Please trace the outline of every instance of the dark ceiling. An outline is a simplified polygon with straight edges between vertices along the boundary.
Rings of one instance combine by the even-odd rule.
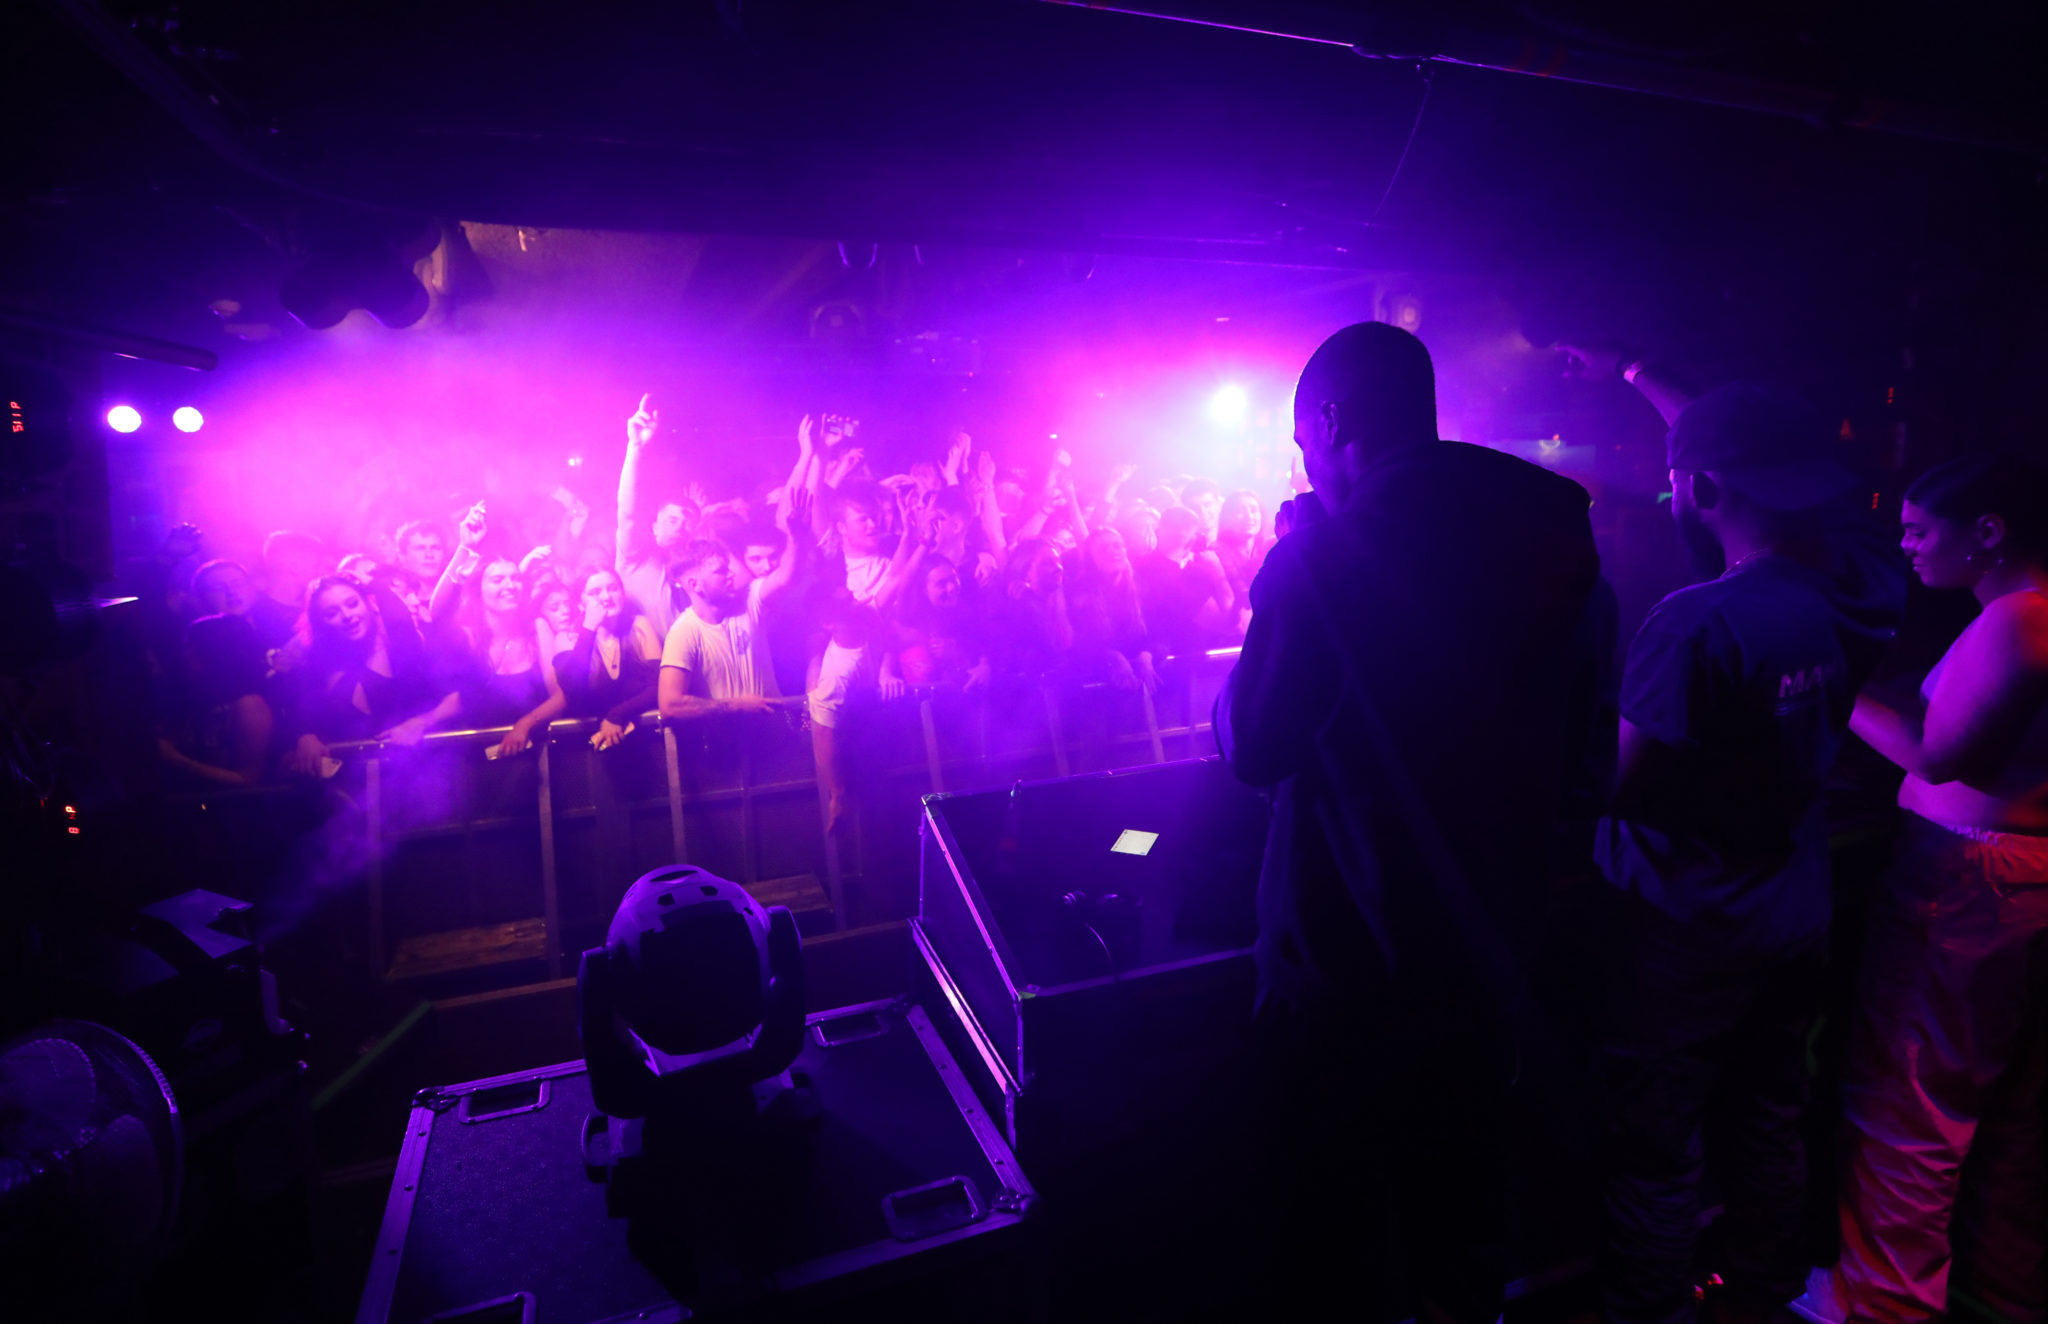
[[[1611,305],[1648,286],[1725,286],[1729,273],[1794,272],[1823,289],[1997,282],[2039,272],[2044,89],[2035,67],[2042,6],[1928,6],[1892,14],[1849,0],[1654,7],[1591,0],[1303,5],[1158,1],[1148,7],[1358,43],[1357,49],[1028,0],[709,0],[572,5],[464,0],[39,1],[12,7],[0,114],[15,138],[0,214],[9,232],[0,301],[149,320],[155,302],[202,308],[224,267],[275,266],[405,233],[423,218],[872,241],[1323,266],[1467,271]],[[1692,101],[1564,81],[1621,70],[1632,86],[1679,91]],[[1551,78],[1406,57],[1434,54],[1536,68]],[[1757,102],[1764,111],[1698,104],[1698,97]],[[1870,118],[1935,138],[1853,127]]]

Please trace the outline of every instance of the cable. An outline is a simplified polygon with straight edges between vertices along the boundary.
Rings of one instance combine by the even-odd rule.
[[[1120,969],[1111,948],[1099,931],[1092,923],[1083,920],[1083,925],[1101,948],[1108,964],[1111,978],[1115,982],[1121,982]]]
[[[1389,199],[1401,175],[1415,142],[1429,102],[1432,84],[1429,72],[1430,60],[1424,59],[1417,62],[1416,69],[1423,83],[1423,92],[1409,134],[1378,202],[1364,224],[1367,229],[1372,227]]]

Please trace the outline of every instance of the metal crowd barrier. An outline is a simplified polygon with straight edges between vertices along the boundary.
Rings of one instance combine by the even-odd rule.
[[[791,700],[778,717],[716,717],[669,723],[647,713],[621,745],[602,753],[589,747],[596,719],[564,719],[532,733],[529,750],[507,759],[485,759],[509,727],[439,731],[408,748],[361,740],[329,747],[345,767],[327,785],[345,805],[341,835],[359,831],[347,858],[358,859],[366,909],[363,952],[373,979],[404,979],[464,968],[462,961],[544,962],[549,979],[565,975],[571,952],[597,940],[627,882],[647,869],[686,858],[747,884],[771,904],[790,904],[811,927],[846,928],[854,899],[864,900],[869,922],[912,902],[918,805],[925,792],[967,792],[1034,778],[1164,761],[1211,752],[1209,710],[1238,652],[1232,648],[1162,662],[1159,691],[1119,691],[1104,685],[1007,684],[991,696],[930,689],[849,709],[839,730],[852,759],[857,818],[843,840],[825,830],[825,785],[818,778],[802,699]],[[267,792],[216,791],[173,799],[200,808]],[[460,924],[445,910],[466,892]],[[517,885],[483,885],[517,872]],[[473,944],[463,949],[436,947],[443,939]],[[883,896],[891,886],[901,889],[900,906]]]

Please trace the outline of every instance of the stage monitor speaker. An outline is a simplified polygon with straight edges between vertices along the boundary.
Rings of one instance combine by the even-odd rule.
[[[1022,1156],[1037,1148],[1056,1172],[1068,1158],[1085,1167],[1096,1154],[1120,1152],[1163,1112],[1184,1115],[1188,1095],[1205,1090],[1213,1073],[1230,1073],[1248,1047],[1254,992],[1255,893],[1269,811],[1266,797],[1238,783],[1217,759],[1205,759],[1014,786],[1006,791],[926,797],[919,909],[913,930],[935,991],[952,1010],[969,1059],[983,1066],[982,1086]]]

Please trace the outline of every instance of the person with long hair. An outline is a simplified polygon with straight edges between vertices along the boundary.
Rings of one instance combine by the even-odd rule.
[[[1064,666],[1069,661],[1075,638],[1067,603],[1064,568],[1059,548],[1048,539],[1023,539],[1012,548],[1005,574],[1005,589],[999,613],[998,636],[1006,652],[1002,668],[1006,673],[1035,679]]]
[[[1152,648],[1132,562],[1121,534],[1111,527],[1094,529],[1080,549],[1068,601],[1077,651],[1086,666],[1099,669],[1117,689],[1156,688]]]
[[[1905,829],[1891,869],[1871,904],[1842,1089],[1847,1155],[1839,1201],[1842,1253],[1834,1272],[1817,1271],[1802,1304],[1814,1318],[1894,1321],[1943,1319],[1952,1293],[1966,1293],[2003,1319],[2040,1321],[2048,1311],[2048,1159],[2044,1159],[2042,1108],[2048,1069],[2048,473],[2017,459],[1986,456],[1957,460],[1928,471],[1904,496],[1902,545],[1925,586],[1973,592],[1982,609],[1921,683],[1917,702],[1901,710],[1867,693],[1857,698],[1850,729],[1906,773],[1899,794]]]
[[[1208,646],[1233,636],[1239,608],[1220,560],[1203,543],[1201,514],[1178,504],[1163,511],[1157,524],[1155,550],[1138,561],[1138,579],[1146,613],[1160,641],[1175,653]]]
[[[254,628],[243,614],[226,613],[201,617],[188,625],[184,639],[185,711],[177,735],[160,737],[159,750],[164,763],[198,784],[220,786],[253,786],[262,782],[274,726],[274,713],[263,692],[265,670],[262,651]]]
[[[970,692],[987,687],[992,674],[987,626],[974,596],[969,592],[959,568],[947,557],[932,554],[923,561],[916,583],[900,608],[896,645],[883,664],[882,686],[885,697],[890,695],[891,685],[913,687],[957,685]]]
[[[425,649],[409,620],[401,621],[380,605],[377,597],[346,576],[334,575],[315,581],[307,597],[308,649],[303,674],[305,691],[300,708],[301,735],[286,761],[289,769],[319,776],[331,742],[373,738],[401,745],[417,744],[432,728],[444,724],[461,710],[459,691],[432,673]]]
[[[1248,621],[1250,586],[1271,545],[1265,530],[1263,509],[1257,494],[1248,490],[1237,490],[1224,497],[1218,518],[1215,551],[1225,573],[1239,612],[1238,630],[1242,631]]]
[[[580,591],[581,625],[565,637],[553,661],[554,673],[574,713],[602,715],[600,727],[591,737],[591,746],[602,751],[619,744],[640,716],[657,708],[662,641],[651,619],[635,609],[615,568],[604,566],[591,570],[584,579]]]
[[[479,727],[510,723],[511,729],[498,745],[500,756],[516,755],[529,745],[533,728],[546,725],[567,706],[558,686],[551,683],[542,659],[543,649],[536,620],[538,603],[527,595],[516,560],[509,555],[483,556],[461,619],[476,669],[462,701],[464,714]]]
[[[569,645],[575,634],[581,609],[580,596],[557,574],[550,570],[536,575],[525,576],[530,585],[529,604],[533,614],[537,651],[545,677],[552,690],[559,688],[552,659]]]

